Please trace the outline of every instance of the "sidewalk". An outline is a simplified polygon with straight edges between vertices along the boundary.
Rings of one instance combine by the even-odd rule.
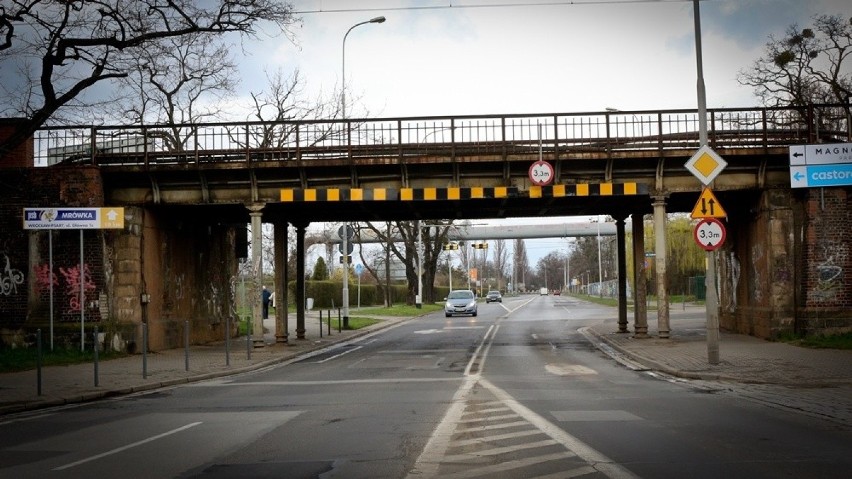
[[[746,335],[721,332],[719,344],[720,364],[712,365],[708,363],[704,306],[672,306],[670,323],[670,339],[658,339],[656,315],[649,314],[649,339],[637,339],[633,337],[632,317],[629,316],[628,333],[618,333],[617,319],[609,319],[580,331],[599,348],[620,362],[634,369],[660,372],[679,378],[709,382],[706,389],[730,392],[770,404],[833,420],[852,426],[852,351],[803,348],[784,343],[769,341]]]
[[[189,354],[189,371],[186,370],[186,354],[183,348],[147,354],[147,377],[143,377],[143,359],[141,354],[98,362],[98,386],[95,386],[94,363],[42,367],[42,395],[38,394],[37,370],[0,374],[0,415],[67,404],[132,393],[255,370],[267,366],[284,362],[400,323],[410,318],[380,317],[381,323],[357,330],[338,332],[334,320],[330,336],[324,326],[321,339],[317,312],[309,312],[306,318],[305,339],[296,340],[295,317],[290,318],[288,343],[275,343],[273,318],[264,321],[264,348],[246,348],[246,336],[231,339],[227,356],[224,342],[211,345],[191,346]],[[250,349],[250,360],[246,352]]]

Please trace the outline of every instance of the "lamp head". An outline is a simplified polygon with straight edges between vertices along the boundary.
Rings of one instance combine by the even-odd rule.
[[[378,16],[380,17],[376,17],[369,20],[369,23],[382,23],[386,21],[386,18],[383,16]]]

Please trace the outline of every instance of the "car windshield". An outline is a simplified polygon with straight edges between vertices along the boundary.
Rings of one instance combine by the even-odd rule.
[[[488,295],[493,295],[495,296],[501,294],[497,291],[490,291],[489,290]]]
[[[473,293],[470,291],[453,291],[449,293],[448,299],[468,299],[473,298]]]

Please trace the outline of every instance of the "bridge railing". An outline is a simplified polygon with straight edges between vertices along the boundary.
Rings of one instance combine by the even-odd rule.
[[[327,160],[342,162],[362,159],[401,163],[413,158],[432,156],[453,160],[471,156],[500,155],[505,159],[515,155],[529,155],[538,152],[563,158],[590,153],[609,155],[633,152],[698,149],[698,113],[693,110],[617,111],[522,115],[498,115],[264,122],[233,122],[167,125],[73,126],[41,129],[35,136],[36,165],[87,163],[109,166],[134,165],[147,167],[225,163],[240,163],[249,166],[270,162],[291,161],[311,162]],[[711,146],[719,150],[765,148],[820,141],[848,141],[850,134],[849,105],[814,105],[806,108],[710,109],[707,114],[708,136]]]

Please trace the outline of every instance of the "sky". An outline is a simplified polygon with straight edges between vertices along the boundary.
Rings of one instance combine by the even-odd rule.
[[[347,115],[378,117],[603,111],[606,107],[630,111],[697,107],[697,77],[693,1],[606,0],[565,2],[556,0],[407,0],[296,0],[294,4],[302,23],[294,28],[295,43],[283,37],[246,46],[250,56],[242,63],[244,91],[260,91],[265,85],[265,71],[298,69],[305,82],[305,94],[312,97],[339,91],[343,75],[343,37],[352,26],[378,16],[386,17],[385,23],[369,23],[352,28],[345,41],[347,97],[358,99]],[[852,7],[847,0],[705,0],[700,2],[702,56],[708,108],[758,106],[752,90],[737,83],[738,72],[749,67],[761,54],[770,34],[782,37],[789,24],[807,25],[816,13],[852,15]],[[566,249],[565,238],[526,240],[530,265],[555,249]],[[589,218],[523,218],[510,220],[516,224],[585,221]]]
[[[345,74],[349,98],[360,98],[349,117],[362,113],[374,117],[438,115],[603,111],[606,107],[624,110],[696,108],[696,67],[693,1],[603,0],[564,2],[557,0],[405,0],[298,0],[293,3],[303,22],[294,28],[296,44],[281,36],[249,46],[250,57],[243,61],[243,89],[257,91],[265,85],[264,69],[280,67],[287,71],[298,68],[305,80],[306,92],[337,92],[343,76],[343,37],[351,26],[382,14],[388,21],[357,26],[347,37]],[[760,55],[769,34],[782,35],[789,24],[807,25],[814,13],[852,14],[848,0],[705,0],[700,2],[704,71],[708,107],[754,106],[756,102],[751,90],[735,81],[739,70],[746,68]]]
[[[265,72],[279,68],[288,73],[297,67],[305,82],[305,93],[311,96],[339,91],[343,72],[343,37],[351,26],[378,16],[386,17],[385,23],[369,23],[353,28],[345,41],[347,97],[359,99],[347,115],[378,117],[584,112],[616,108],[622,111],[697,108],[695,35],[693,1],[600,0],[596,1],[520,0],[298,0],[293,3],[303,22],[294,29],[296,44],[283,37],[247,46],[251,56],[242,63],[244,90],[259,91],[265,86]],[[708,108],[758,106],[752,90],[737,83],[738,72],[749,67],[761,54],[770,34],[782,37],[789,24],[807,25],[816,13],[852,15],[852,7],[847,0],[703,0],[700,4],[703,67]],[[530,264],[566,243],[564,239],[526,241]],[[585,221],[589,218],[512,219],[515,224]]]

